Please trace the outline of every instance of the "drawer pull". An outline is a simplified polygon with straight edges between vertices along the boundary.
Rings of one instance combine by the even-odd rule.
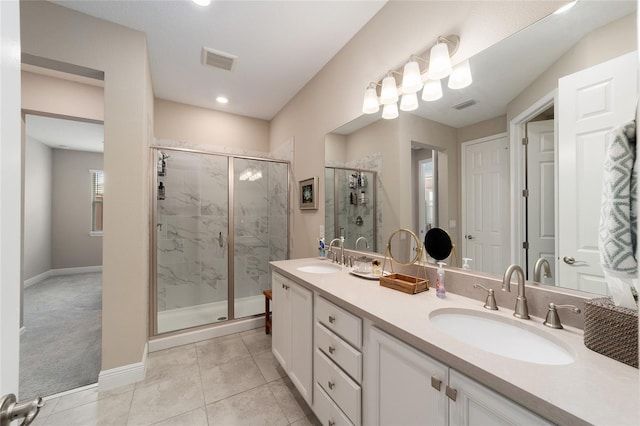
[[[431,379],[431,386],[438,391],[442,390],[441,389],[441,387],[442,381],[432,376]]]
[[[331,420],[328,420],[328,426],[335,426],[335,421]]]
[[[334,390],[333,389],[335,385],[336,384],[330,381],[328,381],[328,386],[330,390]]]
[[[448,396],[451,400],[456,401],[457,395],[457,390],[453,388],[452,388],[447,385],[446,387],[446,391],[445,391],[447,398]]]
[[[330,323],[333,323],[331,324],[335,323],[335,317],[331,315],[329,315],[328,319]]]
[[[328,349],[330,354],[333,354],[335,352],[336,348],[332,346],[329,346]]]

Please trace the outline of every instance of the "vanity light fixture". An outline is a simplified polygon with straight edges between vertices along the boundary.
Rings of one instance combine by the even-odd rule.
[[[430,101],[435,101],[443,97],[443,93],[442,88],[440,80],[427,80],[424,85],[424,86],[421,98],[422,100],[432,102]]]
[[[382,86],[380,98],[380,102],[384,105],[392,104],[397,102],[399,98],[398,95],[397,84],[394,76],[389,72],[386,77],[382,81]]]
[[[382,117],[384,119],[394,119],[398,117],[399,116],[397,103],[391,103],[383,106]]]
[[[446,77],[452,73],[452,67],[447,44],[439,39],[437,44],[432,47],[430,52],[429,67],[427,75],[430,80],[438,80]]]
[[[460,89],[464,88],[468,86],[472,83],[472,77],[468,59],[453,67],[453,69],[448,81],[448,87],[452,89]]]
[[[376,90],[376,84],[371,82],[365,91],[363,103],[363,113],[368,114],[377,113],[379,110],[379,102]]]
[[[417,109],[419,105],[417,95],[414,91],[413,93],[407,93],[402,95],[400,105],[400,110],[405,111],[412,111]]]
[[[412,111],[418,108],[417,92],[423,89],[421,99],[425,101],[434,101],[440,99],[443,95],[441,79],[449,77],[448,87],[452,89],[461,89],[473,83],[468,59],[452,67],[451,58],[457,51],[461,40],[457,35],[439,36],[436,44],[419,55],[411,55],[409,61],[400,68],[388,71],[385,77],[376,83],[370,83],[365,91],[362,110],[366,115],[379,112],[379,105],[383,105],[383,118],[388,119],[396,118],[398,114],[398,106],[399,94],[401,94],[400,111]],[[398,87],[398,81],[394,73],[400,76],[401,85]],[[427,65],[422,70],[421,63]],[[382,87],[378,93],[378,86]]]
[[[401,91],[404,94],[416,93],[421,89],[423,85],[419,64],[412,58],[405,64],[403,72],[402,84]]]

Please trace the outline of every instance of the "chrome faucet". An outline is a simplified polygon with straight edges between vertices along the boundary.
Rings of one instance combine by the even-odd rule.
[[[518,318],[525,319],[530,319],[528,311],[527,301],[525,295],[525,279],[523,270],[520,266],[513,264],[506,269],[503,277],[502,290],[510,292],[510,282],[512,274],[516,272],[518,280],[518,295],[516,299],[516,305],[513,315]]]
[[[362,240],[364,240],[366,250],[367,249],[369,248],[368,241],[364,236],[360,236],[360,237],[356,239],[355,245],[354,249],[357,250],[358,248],[358,243]]]
[[[330,242],[329,247],[329,252],[333,254],[333,262],[336,262],[337,255],[333,252],[333,247],[335,243],[340,243],[340,258],[337,260],[339,264],[344,264],[345,262],[344,251],[344,241],[345,241],[344,237],[339,237],[341,238],[335,238]]]
[[[534,267],[533,280],[533,281],[538,282],[540,282],[540,275],[541,269],[544,265],[544,277],[546,278],[550,278],[552,277],[550,267],[550,265],[547,259],[543,258],[539,258],[536,262]]]

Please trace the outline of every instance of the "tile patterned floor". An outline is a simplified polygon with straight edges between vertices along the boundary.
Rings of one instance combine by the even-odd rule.
[[[205,426],[214,425],[234,426],[238,425],[309,426],[318,424],[311,411],[271,353],[271,336],[264,333],[264,328],[257,329],[152,353],[148,355],[145,381],[100,393],[94,388],[48,400],[33,424],[39,426],[86,426],[99,425],[130,426],[163,425]]]

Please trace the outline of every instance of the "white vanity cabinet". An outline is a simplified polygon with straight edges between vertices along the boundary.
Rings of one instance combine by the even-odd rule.
[[[314,343],[314,380],[316,387],[314,403],[314,412],[323,425],[360,425],[362,412],[362,320],[358,317],[320,296],[316,296],[315,300]]]
[[[272,301],[273,305],[272,334],[272,351],[275,357],[282,366],[308,404],[312,405],[312,389],[313,385],[312,372],[312,354],[313,350],[312,341],[313,317],[313,292],[273,271],[272,276]]]
[[[374,327],[366,327],[364,354],[365,361],[363,381],[366,385],[364,396],[364,423],[368,425],[413,425],[418,424],[441,425],[552,425],[550,423],[515,403],[384,332]]]

